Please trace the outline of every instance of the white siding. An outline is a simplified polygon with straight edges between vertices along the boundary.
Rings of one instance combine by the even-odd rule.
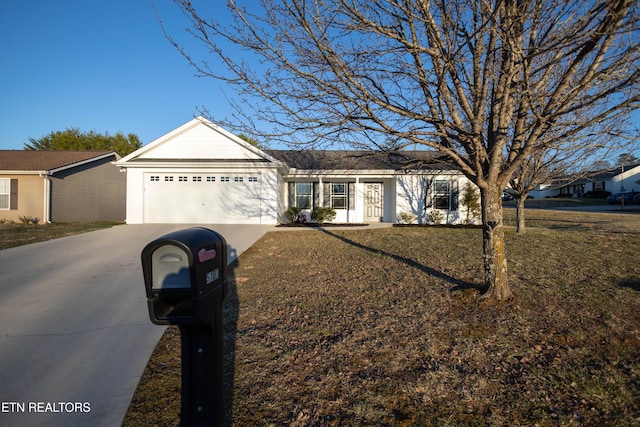
[[[429,222],[429,215],[433,213],[439,213],[442,218],[442,223],[453,224],[457,224],[462,223],[465,218],[466,211],[462,203],[462,193],[465,185],[468,181],[468,179],[458,174],[423,175],[413,174],[398,176],[396,182],[396,215],[400,215],[403,212],[409,212],[417,215],[417,222],[421,224]],[[431,202],[431,190],[428,190],[429,183],[434,183],[436,180],[449,180],[452,184],[452,193],[457,190],[458,200],[458,210],[435,209]],[[476,222],[480,221],[479,217]]]
[[[172,138],[159,143],[152,148],[140,154],[137,159],[163,159],[167,160],[188,159],[205,159],[246,160],[250,159],[255,160],[263,159],[258,154],[235,142],[230,140],[229,137],[203,124],[200,124],[183,131]]]
[[[235,136],[205,120],[195,119],[122,159],[116,164],[127,169],[127,223],[133,224],[150,223],[185,223],[204,224],[227,223],[250,224],[276,224],[278,211],[278,163],[268,156]],[[228,182],[221,179],[228,178]]]
[[[636,191],[640,192],[640,166],[636,166],[636,167],[629,169],[613,178],[613,185],[610,191],[614,192],[623,191],[620,189],[624,188],[624,191]]]

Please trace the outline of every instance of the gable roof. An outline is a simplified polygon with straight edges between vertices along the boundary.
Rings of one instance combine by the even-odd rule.
[[[66,150],[0,150],[0,171],[4,172],[8,171],[35,172],[52,172],[112,156],[119,157],[116,153],[112,151]]]
[[[203,117],[197,117],[119,160],[116,164],[125,167],[154,163],[169,163],[174,162],[178,163],[212,161],[271,162],[281,166],[280,162],[261,150]]]
[[[268,154],[293,168],[303,170],[392,170],[396,171],[403,170],[458,170],[456,166],[448,162],[446,156],[436,151],[398,151],[382,153],[374,153],[366,151],[334,150],[265,150]]]

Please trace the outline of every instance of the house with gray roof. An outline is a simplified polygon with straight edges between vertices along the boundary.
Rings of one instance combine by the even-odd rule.
[[[397,222],[402,213],[414,214],[416,222],[423,223],[436,219],[448,223],[459,223],[466,220],[461,203],[461,192],[468,180],[439,153],[432,151],[401,151],[374,154],[366,152],[337,150],[261,150],[204,118],[199,116],[114,163],[127,172],[127,224],[155,223],[218,224],[277,224],[285,221],[284,213],[291,207],[301,208],[307,217],[315,207],[331,207],[337,212],[334,222],[345,223]]]
[[[120,221],[125,220],[126,176],[112,163],[121,158],[117,153],[110,151],[51,151],[29,150],[0,150],[0,219],[17,222],[24,218],[31,218],[41,223],[51,222]]]
[[[584,195],[596,194],[600,197],[604,197],[609,194],[629,191],[640,192],[640,164],[630,164],[617,167],[582,173],[575,177],[567,177],[563,179],[559,179],[553,182],[540,185],[531,194],[534,198],[557,197],[580,197]]]

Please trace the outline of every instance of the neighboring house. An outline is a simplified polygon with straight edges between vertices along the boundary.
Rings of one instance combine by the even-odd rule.
[[[106,151],[51,151],[29,150],[0,150],[0,220],[20,221],[21,217],[37,218],[39,222],[108,221],[123,221],[125,217],[126,177],[112,162],[121,159],[117,153]]]
[[[625,166],[622,172],[613,177],[612,182],[613,186],[611,192],[631,191],[640,192],[640,164],[635,165]]]
[[[127,171],[127,223],[201,223],[276,224],[284,221],[284,212],[291,206],[303,208],[307,215],[315,206],[332,207],[336,212],[335,222],[355,223],[374,222],[397,222],[400,212],[414,212],[421,223],[433,212],[438,212],[443,222],[456,223],[464,219],[458,197],[467,179],[453,167],[439,159],[439,153],[419,151],[373,156],[354,151],[278,150],[261,150],[200,116],[114,163]]]
[[[637,164],[590,172],[576,179],[565,179],[564,182],[555,182],[551,184],[543,184],[538,186],[531,194],[534,198],[555,197],[580,197],[586,193],[599,192],[605,192],[614,193],[624,191],[640,191],[640,164]]]

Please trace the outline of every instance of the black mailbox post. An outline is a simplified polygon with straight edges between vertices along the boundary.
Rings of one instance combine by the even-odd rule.
[[[143,249],[141,258],[150,318],[155,325],[178,325],[181,333],[182,362],[181,426],[208,426],[222,424],[224,410],[223,353],[223,321],[222,304],[227,292],[225,280],[227,272],[227,247],[225,239],[214,231],[204,228],[191,228],[170,233],[151,242]]]

